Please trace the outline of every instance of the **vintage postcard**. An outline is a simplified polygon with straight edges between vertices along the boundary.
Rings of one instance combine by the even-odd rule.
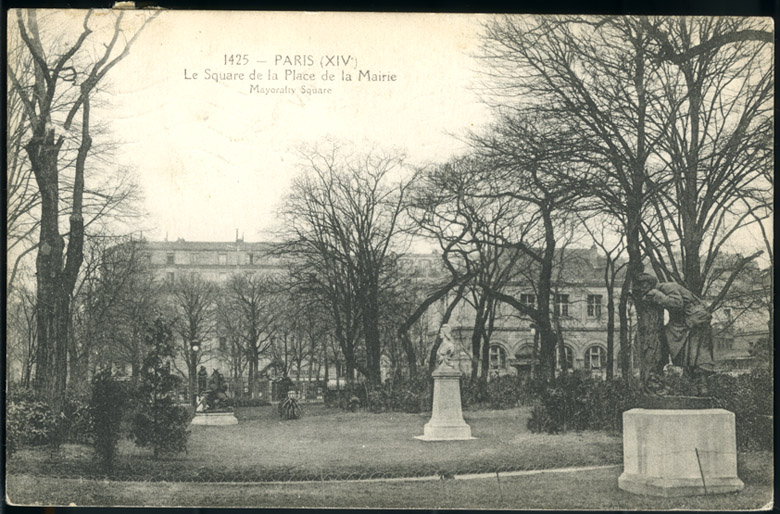
[[[767,510],[773,506],[773,376],[774,26],[770,19],[740,17],[574,16],[141,10],[122,6],[109,10],[8,9],[7,13],[6,502],[15,505],[612,510]]]

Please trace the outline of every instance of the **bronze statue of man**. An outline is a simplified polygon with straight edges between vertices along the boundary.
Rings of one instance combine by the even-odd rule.
[[[664,327],[664,335],[670,358],[674,364],[683,368],[694,378],[698,379],[714,372],[714,365],[711,326],[711,315],[698,297],[677,282],[660,282],[652,275],[642,272],[635,280],[634,293],[643,301],[667,310],[669,314],[669,320]]]

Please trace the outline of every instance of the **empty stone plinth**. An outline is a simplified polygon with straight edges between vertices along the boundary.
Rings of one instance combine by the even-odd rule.
[[[424,435],[415,438],[427,441],[466,440],[472,439],[470,426],[463,419],[461,404],[460,385],[461,373],[453,368],[441,367],[432,373],[434,380],[434,386],[432,416],[430,420],[424,427]]]
[[[218,426],[233,425],[238,424],[238,421],[232,412],[197,412],[192,420],[191,424],[196,425]]]
[[[623,413],[623,437],[624,471],[617,481],[620,489],[637,494],[668,497],[724,493],[740,491],[745,485],[737,476],[735,414],[723,409],[633,409]]]

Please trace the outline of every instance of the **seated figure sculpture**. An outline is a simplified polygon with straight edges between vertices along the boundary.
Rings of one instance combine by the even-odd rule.
[[[220,409],[221,405],[228,399],[227,392],[227,384],[223,376],[218,370],[214,369],[208,383],[208,387],[202,400],[202,403],[205,411],[211,411]]]
[[[455,369],[451,361],[455,355],[457,350],[451,334],[451,330],[448,324],[443,324],[440,329],[439,335],[441,339],[440,345],[437,351],[437,370],[443,367]]]

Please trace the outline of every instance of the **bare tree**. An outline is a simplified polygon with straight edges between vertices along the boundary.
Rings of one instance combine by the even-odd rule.
[[[248,368],[249,395],[253,397],[255,393],[255,382],[258,377],[260,356],[267,353],[270,349],[275,319],[277,312],[275,308],[275,294],[279,289],[273,277],[257,273],[239,273],[233,275],[226,286],[225,299],[229,308],[234,310],[237,315],[232,320],[235,324],[235,329],[241,341],[241,345],[246,356]]]
[[[238,382],[244,375],[249,359],[243,341],[244,341],[241,330],[241,313],[235,308],[227,289],[223,288],[220,292],[216,304],[217,332],[219,340],[217,351],[218,355],[227,363],[230,369],[230,375],[234,382],[234,387],[238,387]]]
[[[664,180],[671,185],[650,199],[652,217],[646,220],[642,234],[651,260],[668,278],[683,283],[695,294],[712,298],[710,309],[714,310],[728,293],[729,281],[719,283],[723,286],[718,291],[708,279],[729,240],[754,219],[753,213],[761,206],[751,199],[772,185],[763,180],[763,170],[770,168],[773,161],[773,72],[771,43],[763,39],[743,41],[730,39],[729,35],[757,32],[766,25],[761,21],[739,18],[680,18],[651,22],[642,20],[661,48],[660,55],[687,56],[683,58],[665,57],[673,62],[664,76],[664,103],[678,113],[673,123],[665,124],[655,156],[663,162]],[[733,269],[735,278],[758,253],[744,257]],[[724,41],[702,50],[701,42]]]
[[[485,161],[474,157],[460,157],[442,166],[424,171],[418,179],[413,200],[410,204],[409,213],[418,225],[418,234],[435,240],[442,249],[443,263],[452,279],[440,287],[419,306],[426,307],[461,284],[467,284],[467,295],[462,299],[472,306],[474,313],[471,338],[471,378],[486,380],[488,375],[490,339],[494,329],[498,307],[495,296],[489,291],[502,291],[505,285],[512,279],[519,254],[503,245],[504,227],[513,224],[515,219],[508,203],[501,204],[490,197],[481,197],[480,193],[486,188],[485,175],[492,171],[485,169]]]
[[[603,280],[607,293],[607,379],[612,379],[614,372],[613,362],[614,358],[615,320],[616,307],[615,302],[615,287],[618,276],[627,263],[621,259],[625,249],[624,240],[618,228],[610,227],[609,223],[599,217],[581,218],[582,226],[590,236],[595,246],[603,252],[604,256]],[[626,379],[631,376],[630,365],[631,347],[630,349],[626,330],[621,330],[619,337],[619,346],[621,353],[621,359],[619,363],[622,377]],[[621,294],[618,307],[625,317],[625,312],[627,297]],[[621,328],[627,325],[627,321],[621,321]],[[624,277],[623,283],[627,282]]]
[[[731,183],[730,172],[742,177],[766,161],[766,152],[754,147],[766,144],[766,89],[771,83],[771,60],[755,56],[770,38],[764,27],[747,26],[756,22],[734,19],[605,17],[587,18],[567,16],[532,19],[499,18],[487,23],[484,34],[484,56],[489,89],[506,109],[539,112],[568,128],[579,149],[576,158],[589,166],[592,176],[578,184],[604,212],[620,221],[629,259],[624,290],[629,291],[632,278],[643,270],[643,257],[648,257],[658,275],[679,279],[697,293],[702,289],[709,256],[700,267],[703,249],[716,258],[721,242],[731,237],[746,217],[730,209],[736,198],[751,188],[741,177]],[[640,338],[655,337],[641,299],[635,299]],[[667,259],[679,249],[674,258],[685,261],[678,266]]]
[[[123,318],[122,311],[140,300],[132,297],[131,289],[133,285],[141,283],[152,286],[148,258],[143,241],[127,237],[104,235],[94,235],[86,241],[84,263],[80,270],[71,303],[70,330],[68,351],[69,359],[69,387],[79,387],[84,388],[88,386],[90,363],[95,364],[96,355],[110,353],[109,344],[119,332],[117,328]],[[150,288],[147,293],[156,293],[156,288]]]
[[[8,371],[9,382],[13,380],[12,373],[13,367],[12,362],[16,362],[19,366],[19,382],[22,387],[28,388],[31,384],[32,372],[35,365],[37,337],[37,324],[35,318],[36,301],[34,293],[27,288],[19,288],[16,294],[8,300],[7,306],[6,323],[7,358],[9,362]]]
[[[38,341],[34,387],[45,395],[55,410],[60,410],[64,399],[67,371],[68,332],[70,308],[69,302],[83,259],[84,221],[84,192],[88,157],[93,144],[90,129],[90,106],[97,87],[112,68],[125,57],[143,28],[156,14],[149,16],[127,39],[123,30],[124,12],[114,14],[115,19],[108,42],[93,61],[89,56],[89,50],[85,44],[94,31],[90,27],[92,10],[85,15],[80,33],[72,43],[59,42],[54,48],[47,48],[47,40],[51,35],[39,30],[38,13],[34,10],[17,10],[15,27],[34,63],[31,84],[21,75],[24,70],[9,62],[8,75],[21,100],[29,128],[24,145],[40,196],[40,218],[39,239],[36,263]],[[60,230],[60,174],[62,169],[61,154],[66,140],[74,146],[75,158],[73,165],[73,192],[71,196],[67,248]],[[56,105],[66,105],[63,116],[57,116]],[[75,128],[80,135],[66,138]]]
[[[553,273],[558,242],[582,191],[574,185],[586,173],[584,168],[574,162],[572,156],[575,150],[571,143],[573,136],[565,128],[543,118],[526,114],[510,114],[500,120],[488,134],[472,136],[475,146],[490,164],[483,178],[484,186],[471,195],[492,201],[494,212],[511,212],[510,223],[496,223],[482,227],[482,232],[492,235],[489,243],[499,245],[509,250],[508,257],[513,264],[510,269],[517,265],[527,274],[533,274],[534,279],[527,281],[535,287],[534,303],[524,302],[514,295],[499,291],[487,284],[482,284],[496,299],[509,305],[534,322],[540,338],[540,353],[542,376],[553,379],[555,371],[555,351],[557,339],[551,318],[551,304],[554,278]]]
[[[169,288],[170,301],[173,312],[173,330],[179,339],[176,351],[177,356],[185,363],[185,370],[179,370],[183,377],[188,380],[189,397],[192,405],[196,405],[198,390],[198,366],[213,353],[214,349],[206,345],[215,333],[217,320],[215,311],[218,289],[215,283],[203,279],[195,274],[178,278]]]
[[[287,229],[283,237],[289,242],[280,249],[295,260],[308,266],[308,282],[319,289],[325,302],[323,306],[331,311],[336,333],[347,361],[348,371],[358,368],[373,386],[381,381],[380,367],[381,347],[380,325],[381,309],[379,301],[382,292],[394,278],[388,274],[396,258],[406,183],[392,183],[391,174],[403,169],[402,159],[374,154],[347,156],[335,145],[325,151],[314,148],[304,152],[305,172],[293,182],[292,191],[286,200],[283,215]],[[365,365],[358,362],[355,343],[358,327],[364,343]]]

